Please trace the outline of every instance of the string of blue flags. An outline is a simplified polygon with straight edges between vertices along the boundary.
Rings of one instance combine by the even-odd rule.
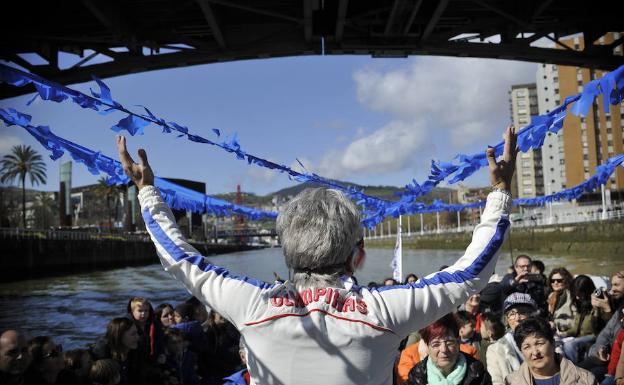
[[[102,81],[94,76],[100,92],[91,90],[92,96],[88,95],[30,73],[24,72],[0,63],[0,81],[18,87],[33,84],[38,92],[29,104],[37,98],[58,102],[69,100],[83,108],[91,109],[103,114],[119,111],[128,114],[110,129],[119,132],[124,130],[133,135],[142,134],[145,127],[151,123],[161,127],[163,133],[177,132],[179,137],[185,137],[190,141],[212,145],[234,154],[240,159],[252,164],[286,173],[292,179],[302,182],[311,182],[343,191],[365,208],[367,212],[376,212],[386,216],[395,214],[414,202],[416,198],[427,194],[442,181],[447,180],[451,184],[464,180],[488,163],[483,152],[471,155],[459,154],[454,158],[456,162],[448,162],[432,161],[430,171],[426,181],[420,184],[414,180],[405,186],[405,190],[398,192],[399,202],[393,202],[370,196],[352,186],[345,186],[315,174],[298,172],[287,166],[273,162],[244,151],[235,135],[229,140],[217,142],[190,133],[188,127],[156,116],[147,107],[143,107],[147,114],[139,114],[131,111],[112,98],[111,89]],[[521,129],[518,134],[518,145],[523,153],[541,147],[548,132],[556,133],[561,129],[569,106],[571,112],[577,115],[585,115],[593,102],[599,95],[603,95],[604,110],[609,111],[609,104],[615,105],[621,103],[624,97],[624,65],[600,78],[587,83],[580,94],[567,97],[561,105],[547,114],[533,117],[531,124]],[[500,156],[503,151],[503,141],[493,145],[496,155]],[[218,136],[222,135],[219,129],[211,129]]]
[[[91,91],[92,97],[80,92],[30,73],[0,64],[0,81],[19,87],[33,83],[38,92],[27,104],[31,104],[37,98],[58,102],[69,100],[83,108],[93,109],[104,115],[118,110],[128,115],[111,128],[117,132],[124,130],[133,135],[142,134],[145,126],[155,124],[161,127],[163,133],[177,132],[179,137],[185,137],[190,141],[213,145],[231,153],[251,164],[286,173],[292,179],[302,182],[313,182],[327,187],[342,190],[364,208],[363,226],[372,227],[387,217],[441,211],[455,211],[482,206],[484,202],[465,204],[446,204],[437,200],[431,205],[415,202],[416,198],[427,194],[442,181],[448,179],[448,183],[455,183],[465,179],[487,163],[484,153],[470,155],[460,154],[455,157],[458,163],[432,161],[430,173],[426,181],[420,184],[413,180],[404,190],[397,193],[399,201],[389,201],[367,195],[353,186],[345,186],[312,173],[300,173],[287,166],[273,162],[243,151],[235,134],[230,140],[216,142],[190,133],[188,128],[175,122],[155,116],[147,107],[143,107],[147,114],[139,114],[131,111],[113,99],[110,89],[105,83],[94,77],[100,92]],[[585,115],[597,96],[604,95],[603,102],[608,112],[610,103],[614,105],[621,103],[624,96],[624,65],[585,85],[582,94],[567,97],[561,105],[547,114],[533,117],[531,124],[521,129],[518,135],[518,146],[523,153],[541,147],[548,132],[555,133],[561,129],[569,107],[571,112],[577,115]],[[57,159],[66,151],[78,161],[86,165],[92,173],[103,172],[109,176],[112,183],[127,183],[126,178],[112,159],[92,150],[52,134],[47,126],[30,126],[30,116],[13,109],[2,110],[1,118],[8,124],[15,124],[23,127],[52,152],[51,159]],[[161,179],[165,198],[173,207],[220,215],[231,212],[247,215],[252,218],[275,217],[276,213],[259,211],[248,207],[233,205],[228,202],[209,197]],[[615,156],[597,168],[595,175],[577,186],[546,196],[526,199],[516,199],[514,203],[520,205],[539,205],[556,200],[577,198],[585,191],[589,191],[604,183],[622,161],[621,156]],[[498,157],[503,152],[503,141],[493,146]],[[218,138],[221,134],[220,130],[212,129]]]
[[[128,184],[129,180],[119,162],[107,156],[54,134],[48,126],[31,126],[32,116],[13,109],[0,109],[0,119],[8,126],[16,125],[22,127],[29,133],[51,153],[50,157],[55,160],[67,153],[77,162],[83,164],[94,176],[104,172],[110,184]],[[244,215],[253,220],[278,217],[276,212],[258,210],[254,208],[238,205],[191,190],[162,178],[156,177],[155,182],[166,202],[173,208],[218,216],[226,216],[234,214]],[[606,183],[617,167],[624,163],[624,153],[608,159],[605,163],[597,167],[594,175],[579,185],[543,197],[514,199],[513,205],[532,206],[543,205],[548,202],[577,199],[583,192],[590,191]],[[363,226],[372,228],[389,216],[409,215],[447,211],[454,212],[486,206],[484,201],[462,204],[448,204],[436,199],[432,204],[395,202],[381,212],[364,212]]]

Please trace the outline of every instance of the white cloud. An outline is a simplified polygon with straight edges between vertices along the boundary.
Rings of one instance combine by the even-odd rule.
[[[357,99],[364,105],[376,111],[387,113],[395,119],[406,121],[422,120],[431,130],[435,130],[437,135],[451,135],[450,142],[457,148],[475,143],[490,141],[500,131],[509,120],[508,90],[512,84],[535,82],[536,64],[488,59],[432,57],[422,57],[413,61],[408,67],[384,72],[377,69],[369,68],[356,71],[353,76],[356,84]]]
[[[0,156],[8,155],[11,151],[12,147],[18,145],[23,144],[21,140],[19,138],[3,134],[1,139],[0,142]]]
[[[263,184],[269,184],[273,183],[276,179],[279,173],[278,171],[268,169],[262,167],[250,166],[247,171],[248,175],[255,181],[259,182]]]
[[[425,139],[424,125],[419,121],[408,122],[397,120],[389,123],[368,135],[357,138],[343,149],[331,151],[325,154],[319,163],[318,170],[321,175],[332,178],[341,178],[351,175],[356,172],[375,173],[398,171],[405,168],[416,152],[423,146]]]

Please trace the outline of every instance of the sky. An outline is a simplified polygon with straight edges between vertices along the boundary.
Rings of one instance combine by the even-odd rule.
[[[111,89],[114,99],[137,112],[144,113],[138,105],[146,106],[157,116],[189,127],[189,131],[212,140],[218,139],[211,129],[216,128],[222,132],[221,140],[236,134],[242,149],[251,154],[298,168],[298,160],[310,171],[326,177],[362,184],[403,186],[412,180],[425,181],[432,158],[448,162],[458,153],[476,153],[501,140],[503,131],[510,120],[508,93],[511,85],[534,82],[538,64],[505,60],[416,56],[405,59],[375,59],[365,56],[301,56],[210,64],[132,74],[103,80]],[[145,148],[156,175],[188,179],[205,182],[208,194],[233,192],[239,183],[243,191],[264,195],[295,184],[286,175],[251,165],[216,147],[177,138],[175,134],[163,134],[157,125],[149,125],[142,136],[127,137],[130,153],[135,154],[138,147]],[[0,108],[12,107],[31,115],[33,125],[48,125],[57,135],[116,158],[115,133],[109,128],[126,116],[118,112],[103,116],[69,102],[58,103],[38,100],[30,106],[25,106],[31,95],[0,100]],[[38,188],[52,191],[58,189],[60,162],[50,160],[47,151],[22,128],[0,124],[0,156],[7,155],[13,145],[28,144],[44,155],[48,172],[47,184]],[[95,183],[99,177],[89,173],[82,164],[73,163],[73,187]],[[462,183],[468,186],[481,186],[489,183],[484,169]],[[94,81],[70,86],[85,93],[97,88]],[[66,154],[61,161],[71,159]]]

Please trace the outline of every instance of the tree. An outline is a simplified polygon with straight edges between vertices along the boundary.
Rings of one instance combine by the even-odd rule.
[[[41,157],[36,151],[29,146],[23,145],[18,145],[13,147],[10,154],[4,156],[0,162],[0,182],[12,184],[17,180],[22,184],[22,222],[24,229],[26,226],[26,210],[25,187],[26,177],[28,176],[32,186],[46,183],[46,166]]]
[[[36,198],[36,212],[35,220],[37,228],[48,228],[52,223],[51,219],[52,219],[57,208],[56,200],[54,199],[53,194],[49,192],[44,192],[42,191],[37,193]]]
[[[112,229],[113,214],[117,218],[117,201],[115,200],[123,190],[120,186],[114,185],[109,185],[106,177],[102,177],[98,180],[98,184],[95,189],[95,193],[99,196],[106,199],[107,213],[109,221],[109,229],[113,230]],[[115,203],[115,207],[111,207],[111,202]]]

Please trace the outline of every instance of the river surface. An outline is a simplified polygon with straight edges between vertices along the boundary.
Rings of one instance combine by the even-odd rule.
[[[15,328],[26,331],[29,336],[50,335],[66,349],[77,348],[94,341],[105,332],[107,322],[112,318],[124,315],[127,302],[132,296],[142,296],[148,298],[154,306],[166,302],[174,305],[187,299],[189,295],[182,285],[165,272],[159,264],[147,266],[126,268],[0,284],[0,330]],[[284,263],[280,247],[211,257],[211,262],[229,269],[232,273],[246,275],[269,282],[273,282],[273,272],[277,272],[283,278],[288,278],[288,270]],[[618,270],[624,270],[624,257],[617,260],[582,257],[533,256],[545,262],[547,272],[558,266],[565,266],[574,274],[586,274],[609,275]],[[438,270],[441,265],[450,265],[462,255],[463,251],[445,250],[404,250],[403,267],[404,275],[412,272],[421,277]],[[393,251],[388,249],[367,249],[367,258],[363,269],[357,272],[358,283],[365,285],[371,281],[380,281],[392,274],[389,266]],[[497,274],[503,274],[510,263],[510,254],[502,253],[496,269]]]

